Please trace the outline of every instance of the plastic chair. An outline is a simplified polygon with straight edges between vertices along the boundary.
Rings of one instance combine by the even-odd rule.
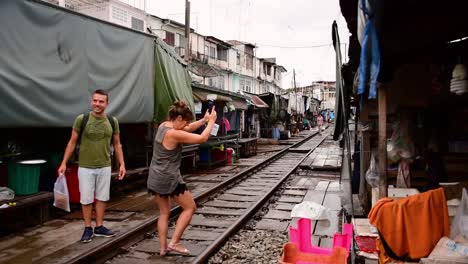
[[[328,255],[332,254],[335,248],[344,248],[346,251],[346,256],[348,256],[351,245],[353,233],[353,226],[350,224],[344,224],[343,229],[341,234],[339,233],[334,234],[333,239],[333,248],[325,248],[314,246],[312,245],[311,232],[311,220],[306,218],[300,218],[297,224],[297,228],[290,227],[290,242],[294,243],[298,245],[298,250],[305,253],[317,254]]]
[[[283,254],[279,260],[279,263],[284,264],[323,264],[327,263],[334,264],[347,264],[347,252],[344,248],[338,247],[334,248],[329,254],[319,254],[305,253],[301,251],[296,243],[285,243],[283,246]]]

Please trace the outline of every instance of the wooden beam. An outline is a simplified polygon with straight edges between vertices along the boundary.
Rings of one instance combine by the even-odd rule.
[[[386,88],[383,84],[379,84],[378,91],[378,112],[379,116],[378,123],[379,130],[378,131],[378,154],[379,162],[378,160],[380,180],[379,181],[379,199],[387,196],[387,137],[386,132],[387,126],[386,121],[387,123],[387,93]]]
[[[371,152],[370,135],[369,131],[360,131],[361,141],[360,165],[361,169],[360,172],[361,176],[360,181],[360,188],[359,192],[360,194],[360,198],[364,207],[366,211],[369,211],[372,206],[371,201],[371,190],[370,186],[366,183],[366,179],[365,175],[370,165],[371,157]],[[369,124],[369,110],[370,106],[366,101],[364,97],[361,98],[365,102],[360,102],[364,107],[360,111],[360,119],[362,124]]]

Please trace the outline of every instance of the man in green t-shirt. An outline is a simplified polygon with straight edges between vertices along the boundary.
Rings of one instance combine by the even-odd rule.
[[[92,96],[91,103],[92,111],[86,115],[79,115],[75,120],[73,125],[72,134],[65,151],[63,160],[58,170],[59,175],[64,174],[66,169],[66,165],[68,160],[74,151],[78,140],[79,142],[79,167],[78,172],[80,196],[80,202],[82,205],[82,211],[85,224],[85,229],[81,239],[82,242],[90,242],[94,236],[114,237],[115,233],[103,226],[103,222],[106,205],[109,198],[111,175],[111,148],[110,143],[112,139],[115,152],[120,164],[119,173],[119,180],[123,179],[126,173],[122,148],[120,141],[118,121],[113,117],[109,117],[105,114],[105,110],[108,105],[108,93],[103,90],[96,90]],[[91,224],[93,203],[96,199],[95,212],[96,210],[96,226],[93,231]],[[82,122],[87,119],[83,128]],[[112,122],[107,118],[113,118]]]

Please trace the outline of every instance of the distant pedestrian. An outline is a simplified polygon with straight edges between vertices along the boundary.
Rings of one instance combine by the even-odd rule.
[[[106,203],[109,199],[111,176],[111,138],[112,140],[114,149],[120,164],[119,173],[119,180],[123,179],[126,173],[122,147],[120,141],[118,120],[113,117],[109,117],[105,114],[105,110],[109,103],[107,91],[101,90],[96,90],[92,96],[91,103],[92,111],[86,114],[82,114],[77,117],[74,122],[71,137],[65,150],[63,160],[58,170],[59,175],[65,174],[67,162],[74,151],[77,143],[79,143],[79,166],[78,171],[80,199],[85,226],[85,228],[80,242],[90,242],[94,236],[114,237],[115,233],[103,225]],[[96,216],[96,225],[93,231],[92,226],[92,213],[94,199],[96,202],[95,206]]]
[[[214,105],[210,114],[207,110],[203,119],[190,123],[194,116],[192,112],[185,102],[175,102],[169,109],[168,120],[159,126],[154,141],[153,155],[149,171],[149,175],[147,183],[149,192],[153,194],[156,203],[159,209],[159,216],[157,225],[160,244],[160,255],[164,257],[170,250],[181,254],[188,255],[189,251],[180,243],[180,239],[184,231],[189,223],[196,209],[196,205],[191,194],[182,178],[180,171],[182,144],[199,144],[207,141],[217,117]],[[167,243],[168,226],[170,214],[170,198],[174,199],[176,203],[182,207],[182,212],[177,220],[175,230],[169,243]],[[191,133],[206,123],[208,124],[200,135]]]
[[[309,130],[310,128],[310,123],[308,119],[306,118],[303,119],[303,124],[304,130]]]
[[[324,124],[322,115],[318,114],[320,115],[317,115],[316,119],[318,127],[318,132],[320,136],[322,134],[323,122]]]

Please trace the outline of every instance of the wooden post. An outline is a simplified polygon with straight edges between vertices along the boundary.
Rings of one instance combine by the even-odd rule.
[[[186,0],[185,7],[185,36],[186,40],[185,47],[185,61],[189,62],[190,50],[190,8],[190,2],[187,0]]]
[[[383,84],[379,84],[378,91],[378,112],[379,116],[378,123],[379,130],[378,131],[378,154],[379,159],[378,163],[380,179],[379,180],[379,199],[387,196],[387,142],[386,131],[387,127],[386,125],[387,119],[386,88]]]
[[[369,210],[372,206],[371,201],[372,201],[371,192],[371,188],[366,183],[366,179],[365,175],[370,165],[371,157],[370,136],[369,131],[361,131],[360,134],[361,134],[360,165],[361,168],[360,173],[361,176],[360,181],[361,181],[360,188],[360,196],[364,206],[365,210]],[[363,96],[364,103],[362,102],[364,106],[360,111],[359,116],[360,114],[360,119],[363,124],[369,124],[369,106]]]

